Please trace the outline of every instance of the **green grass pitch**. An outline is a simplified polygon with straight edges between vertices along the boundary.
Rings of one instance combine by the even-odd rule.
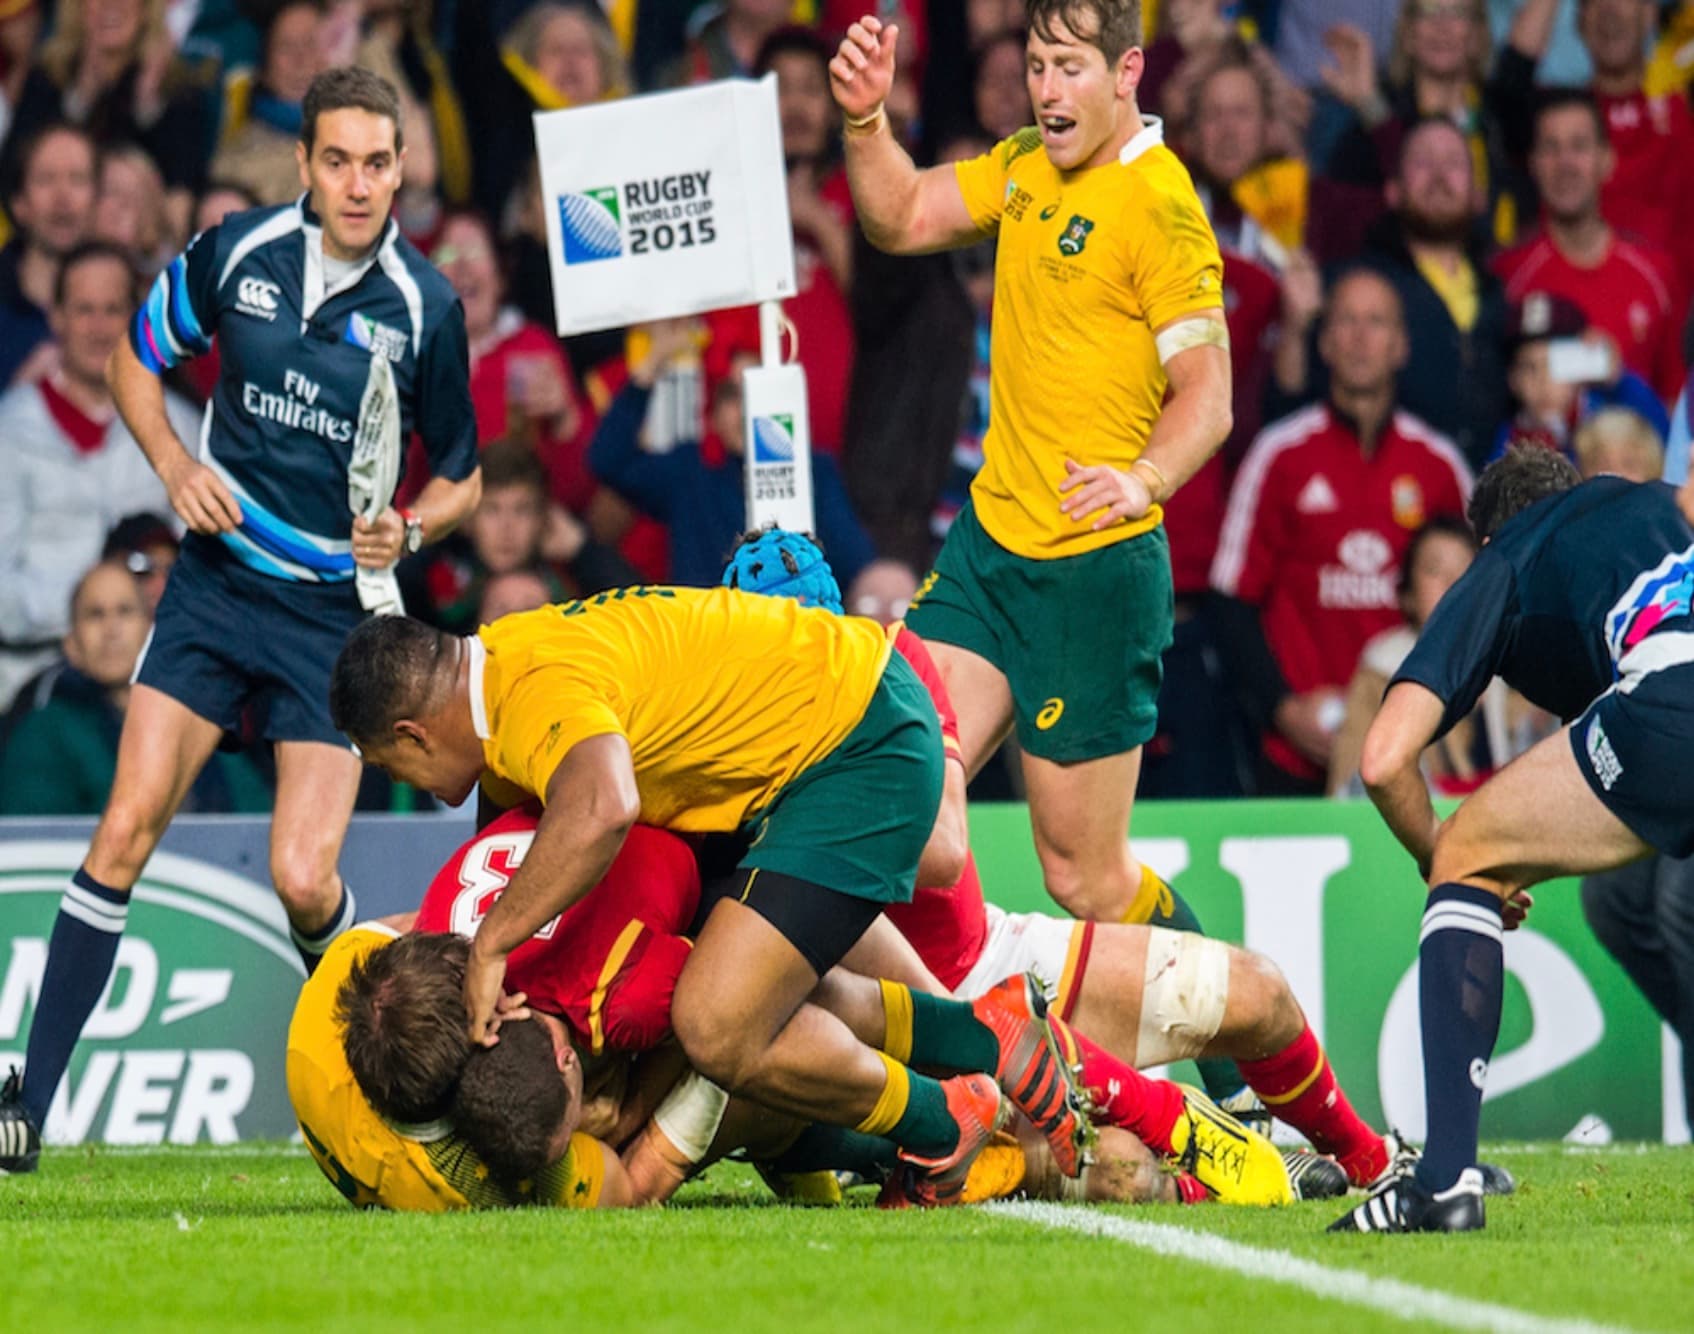
[[[1557,1145],[1498,1147],[1491,1155],[1519,1175],[1520,1194],[1491,1204],[1488,1231],[1468,1237],[1334,1238],[1321,1230],[1339,1211],[1332,1202],[1259,1212],[1210,1206],[1070,1211],[1040,1218],[983,1210],[890,1214],[875,1211],[863,1190],[842,1210],[802,1210],[773,1204],[747,1168],[718,1166],[668,1209],[594,1215],[541,1210],[435,1217],[352,1212],[296,1146],[219,1149],[49,1150],[37,1176],[0,1180],[0,1327],[18,1331],[332,1328],[352,1330],[703,1329],[739,1334],[800,1330],[1031,1330],[1035,1331],[1495,1329],[1527,1334],[1596,1327],[1644,1331],[1694,1329],[1694,1150],[1631,1146],[1573,1152]],[[1077,1214],[1123,1235],[1082,1235],[1062,1225]]]

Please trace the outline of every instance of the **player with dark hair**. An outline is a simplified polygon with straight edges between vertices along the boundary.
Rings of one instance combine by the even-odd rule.
[[[1070,1072],[1057,1057],[1038,993],[1026,1011],[911,996],[912,1042],[902,1061],[867,1047],[842,1022],[804,1002],[891,902],[908,898],[940,797],[943,764],[938,722],[925,688],[873,624],[721,589],[633,588],[506,618],[461,641],[400,617],[360,625],[338,658],[331,686],[331,711],[371,763],[457,803],[478,785],[504,806],[535,798],[545,805],[529,854],[477,932],[465,986],[473,1039],[487,1037],[508,955],[553,916],[586,896],[610,864],[636,821],[678,832],[755,832],[738,868],[740,891],[715,903],[678,978],[672,1015],[677,1035],[696,1070],[723,1087],[804,1119],[845,1124],[894,1139],[924,1166],[934,1202],[950,1201],[1001,1112],[969,1072],[994,1072],[1009,1097],[1047,1136],[1064,1171],[1079,1172],[1092,1134]],[[944,1084],[911,1066],[954,1070]]]
[[[446,987],[449,1010],[456,1021],[468,942],[457,936],[437,934],[396,935],[406,916],[356,926],[337,938],[301,991],[289,1028],[286,1063],[287,1088],[307,1149],[328,1179],[353,1206],[427,1213],[536,1204],[567,1208],[610,1207],[634,1202],[622,1164],[606,1144],[589,1133],[580,1133],[583,1082],[581,1066],[561,1072],[576,1082],[574,1103],[565,1080],[552,1081],[569,1114],[555,1151],[533,1172],[517,1176],[491,1173],[480,1154],[445,1116],[453,1107],[452,1091],[430,1118],[407,1121],[379,1115],[355,1078],[348,1055],[370,1054],[370,1034],[357,1039],[341,1020],[354,976],[404,984],[388,990],[393,997],[409,986],[415,999],[433,987]],[[467,1044],[461,1021],[439,1027],[420,1045],[392,1029],[383,1035],[419,1055],[422,1070],[437,1060],[442,1042]]]
[[[82,1028],[111,972],[132,888],[195,776],[224,736],[251,716],[276,750],[277,794],[271,829],[270,870],[307,970],[356,915],[337,863],[361,769],[326,710],[331,665],[345,635],[363,617],[355,570],[379,570],[454,527],[476,502],[479,484],[463,315],[450,286],[403,237],[389,214],[404,163],[396,91],[369,71],[343,67],[320,74],[307,94],[297,156],[304,195],[293,205],[238,213],[202,233],[162,272],[106,369],[120,411],[189,531],[162,597],[126,712],[111,799],[60,908],[29,1040],[25,1073],[0,1092],[0,1170],[29,1171],[36,1165],[40,1130]],[[357,436],[376,429],[424,439],[433,475],[408,514],[387,506],[371,518],[351,518],[349,472]],[[184,442],[166,416],[162,374],[211,347],[215,336],[222,368],[198,442]],[[381,412],[365,410],[368,384],[388,385]]]
[[[1475,1163],[1480,1109],[1501,1016],[1504,975],[1502,937],[1531,909],[1530,887],[1552,878],[1609,869],[1660,851],[1677,858],[1694,852],[1694,773],[1687,761],[1694,725],[1694,533],[1672,488],[1605,477],[1581,483],[1573,466],[1553,450],[1519,446],[1482,473],[1470,504],[1470,519],[1484,547],[1443,599],[1391,684],[1365,742],[1362,773],[1371,797],[1429,885],[1419,947],[1420,1005],[1429,1140],[1413,1173],[1392,1180],[1331,1228],[1341,1232],[1469,1231],[1484,1227],[1483,1181]],[[1567,725],[1500,770],[1443,821],[1436,815],[1418,765],[1423,749],[1467,713],[1496,674]]]

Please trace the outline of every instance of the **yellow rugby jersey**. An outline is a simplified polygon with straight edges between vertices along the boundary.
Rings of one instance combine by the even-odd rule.
[[[770,804],[784,784],[833,751],[865,714],[891,649],[876,623],[803,606],[797,601],[719,589],[652,587],[619,590],[499,619],[470,640],[472,711],[488,769],[500,780],[541,798],[559,761],[576,743],[605,733],[624,735],[633,754],[643,823],[679,831],[730,831]]]
[[[444,1123],[412,1128],[404,1135],[377,1114],[360,1091],[347,1062],[334,1014],[337,994],[355,962],[395,938],[396,932],[372,923],[351,928],[334,942],[302,989],[289,1029],[286,1062],[287,1089],[306,1145],[325,1176],[356,1207],[429,1212],[539,1204],[570,1208],[596,1208],[605,1176],[605,1146],[585,1134],[574,1134],[565,1158],[513,1190],[493,1180],[473,1150]]]
[[[1142,451],[1160,412],[1167,381],[1155,347],[1154,330],[1184,316],[1223,308],[1222,263],[1215,239],[1186,169],[1162,142],[1162,123],[1150,116],[1114,164],[1064,174],[1051,164],[1036,128],[1024,129],[979,158],[955,164],[956,177],[972,219],[983,232],[998,232],[991,345],[990,421],[984,444],[984,465],[971,486],[976,512],[987,534],[1014,554],[1040,560],[1080,554],[1150,530],[1163,518],[1157,506],[1142,520],[1097,531],[1059,510],[1065,460],[1127,468]]]

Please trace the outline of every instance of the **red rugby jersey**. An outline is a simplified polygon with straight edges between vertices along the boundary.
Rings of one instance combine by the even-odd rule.
[[[507,990],[526,992],[531,1006],[564,1019],[579,1042],[595,1054],[605,1049],[639,1051],[655,1046],[669,1035],[671,993],[691,947],[685,935],[697,910],[701,889],[694,852],[682,838],[662,830],[639,825],[633,827],[605,876],[586,897],[542,927],[508,956]],[[472,936],[529,851],[540,816],[533,806],[511,810],[463,846],[443,867],[425,894],[414,929]]]
[[[1670,259],[1661,251],[1616,234],[1603,261],[1594,268],[1582,268],[1570,262],[1543,232],[1527,242],[1497,256],[1493,266],[1506,285],[1507,298],[1515,304],[1536,291],[1562,296],[1577,304],[1592,326],[1605,331],[1617,342],[1624,365],[1649,382],[1667,404],[1674,401],[1683,379],[1679,304]]]
[[[1678,288],[1685,288],[1693,276],[1691,238],[1686,222],[1694,205],[1694,120],[1683,94],[1649,97],[1639,91],[1620,97],[1595,93],[1596,102],[1605,120],[1616,166],[1601,188],[1601,206],[1606,219],[1615,227],[1664,252],[1676,261]]]
[[[1399,564],[1414,532],[1436,515],[1462,516],[1472,486],[1468,467],[1453,444],[1408,412],[1395,411],[1370,457],[1366,457],[1353,426],[1327,404],[1319,402],[1266,428],[1247,451],[1232,491],[1211,578],[1214,588],[1258,607],[1269,647],[1293,692],[1348,685],[1367,639],[1401,622],[1398,594]],[[1265,754],[1289,773],[1311,778],[1319,771],[1280,736],[1266,735]]]

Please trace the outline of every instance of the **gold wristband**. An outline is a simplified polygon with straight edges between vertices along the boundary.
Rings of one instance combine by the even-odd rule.
[[[1169,481],[1161,468],[1151,459],[1141,456],[1134,460],[1130,466],[1132,471],[1138,467],[1144,467],[1150,471],[1156,480],[1157,485],[1152,491],[1152,499],[1156,502],[1160,500],[1161,494],[1169,490]]]
[[[879,132],[886,120],[885,106],[880,103],[871,113],[863,117],[843,116],[843,133],[848,136],[873,135]]]

